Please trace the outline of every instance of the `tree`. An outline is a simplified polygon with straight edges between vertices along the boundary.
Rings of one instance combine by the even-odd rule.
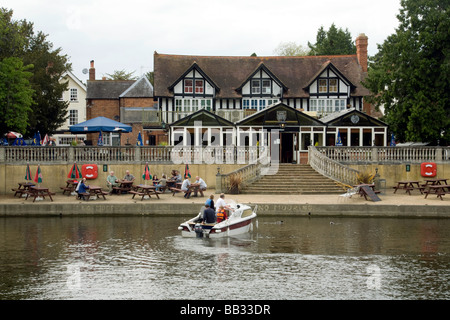
[[[35,33],[33,29],[33,23],[23,20],[17,21],[12,19],[13,11],[4,8],[0,8],[0,59],[12,57],[22,60],[24,66],[32,66],[27,71],[33,73],[29,79],[31,87],[34,91],[33,96],[33,104],[27,114],[23,114],[23,110],[15,115],[19,118],[27,119],[27,127],[26,131],[30,133],[38,131],[47,133],[51,132],[64,123],[67,117],[67,103],[59,100],[63,91],[67,90],[67,84],[63,84],[59,83],[61,75],[66,71],[70,70],[71,66],[66,55],[61,55],[61,48],[53,49],[53,44],[47,40],[47,36],[41,32]],[[1,129],[8,130],[13,130],[7,127]],[[26,133],[24,129],[22,133]]]
[[[281,42],[278,46],[274,51],[275,54],[279,56],[304,56],[308,55],[309,51],[309,49],[301,45],[298,45],[294,42]]]
[[[108,78],[108,80],[136,80],[137,78],[134,74],[135,71],[131,72],[127,72],[124,70],[116,70],[111,74],[107,74]]]
[[[32,107],[32,111],[29,116],[29,124],[30,132],[40,131],[42,133],[49,133],[53,132],[65,122],[68,116],[68,102],[61,100],[62,95],[68,88],[68,83],[60,83],[61,75],[71,67],[67,61],[68,59],[66,55],[61,55],[61,48],[53,50],[53,44],[46,40],[47,36],[39,31],[32,39],[29,46],[29,50],[24,57],[24,63],[34,63],[33,75],[30,80],[35,93],[33,97],[35,103]]]
[[[33,73],[26,71],[33,67],[32,65],[24,66],[22,60],[18,58],[11,57],[0,60],[0,134],[2,136],[9,131],[16,131],[22,133],[24,133],[28,124],[28,115],[31,110],[31,105],[34,103],[32,98],[34,92],[31,88],[29,81]]]
[[[368,76],[363,84],[372,92],[368,99],[377,107],[384,106],[385,112],[385,120],[389,125],[399,141],[416,141],[436,143],[448,143],[450,139],[450,45],[450,2],[446,0],[402,0],[400,12],[397,16],[400,23],[395,33],[389,36],[382,45],[378,46],[379,52],[370,60]]]
[[[350,33],[349,33],[348,29],[343,30],[342,28],[337,29],[334,23],[333,23],[327,32],[324,29],[322,25],[319,29],[316,38],[316,43],[312,44],[308,41],[308,46],[310,49],[309,54],[310,56],[317,55],[351,55],[356,53],[356,47]]]

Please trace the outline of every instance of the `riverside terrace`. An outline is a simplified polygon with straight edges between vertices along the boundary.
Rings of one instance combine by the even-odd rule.
[[[77,163],[80,167],[84,164],[95,164],[98,168],[98,178],[89,182],[103,186],[110,169],[114,171],[119,178],[128,170],[139,179],[146,163],[150,165],[151,174],[168,174],[174,169],[179,170],[183,175],[185,163],[189,164],[192,177],[199,175],[208,183],[208,191],[226,192],[230,175],[235,171],[243,175],[244,181],[249,182],[258,178],[263,166],[276,170],[276,162],[267,157],[267,149],[256,147],[173,147],[169,146],[159,147],[139,147],[135,146],[123,147],[19,147],[7,146],[0,148],[0,195],[9,195],[19,182],[23,182],[27,164],[30,164],[33,176],[38,164],[41,168],[45,186],[54,191],[59,191],[61,186],[65,185],[68,173],[73,164]],[[436,164],[437,177],[450,179],[450,147],[317,147],[309,146],[308,163],[318,172],[346,185],[356,184],[356,173],[366,171],[378,173],[380,179],[386,180],[386,188],[390,188],[402,180],[423,180],[420,167],[425,161]]]

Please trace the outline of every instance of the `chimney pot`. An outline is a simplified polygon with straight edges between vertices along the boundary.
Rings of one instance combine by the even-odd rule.
[[[89,80],[91,81],[95,80],[95,73],[94,60],[91,60],[90,63],[89,76]]]

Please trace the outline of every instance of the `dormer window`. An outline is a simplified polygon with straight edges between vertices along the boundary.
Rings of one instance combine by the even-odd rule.
[[[336,79],[329,79],[329,92],[335,93],[338,92],[338,80]]]
[[[258,80],[252,80],[251,82],[252,94],[259,94],[260,92],[260,81]]]
[[[271,92],[271,81],[269,80],[262,80],[262,93],[265,94],[270,94]]]
[[[192,93],[193,91],[193,80],[191,79],[185,79],[184,82],[184,92],[187,93]]]
[[[325,79],[319,79],[318,84],[319,89],[319,93],[326,93],[327,91],[327,80]]]
[[[203,93],[204,91],[204,81],[202,80],[195,80],[195,93]]]

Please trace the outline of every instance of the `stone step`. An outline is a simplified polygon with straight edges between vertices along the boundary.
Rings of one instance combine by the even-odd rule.
[[[341,194],[345,192],[342,188],[337,185],[333,180],[322,175],[316,171],[309,165],[283,164],[279,164],[277,172],[272,175],[265,175],[259,180],[244,188],[241,192],[245,194]]]

